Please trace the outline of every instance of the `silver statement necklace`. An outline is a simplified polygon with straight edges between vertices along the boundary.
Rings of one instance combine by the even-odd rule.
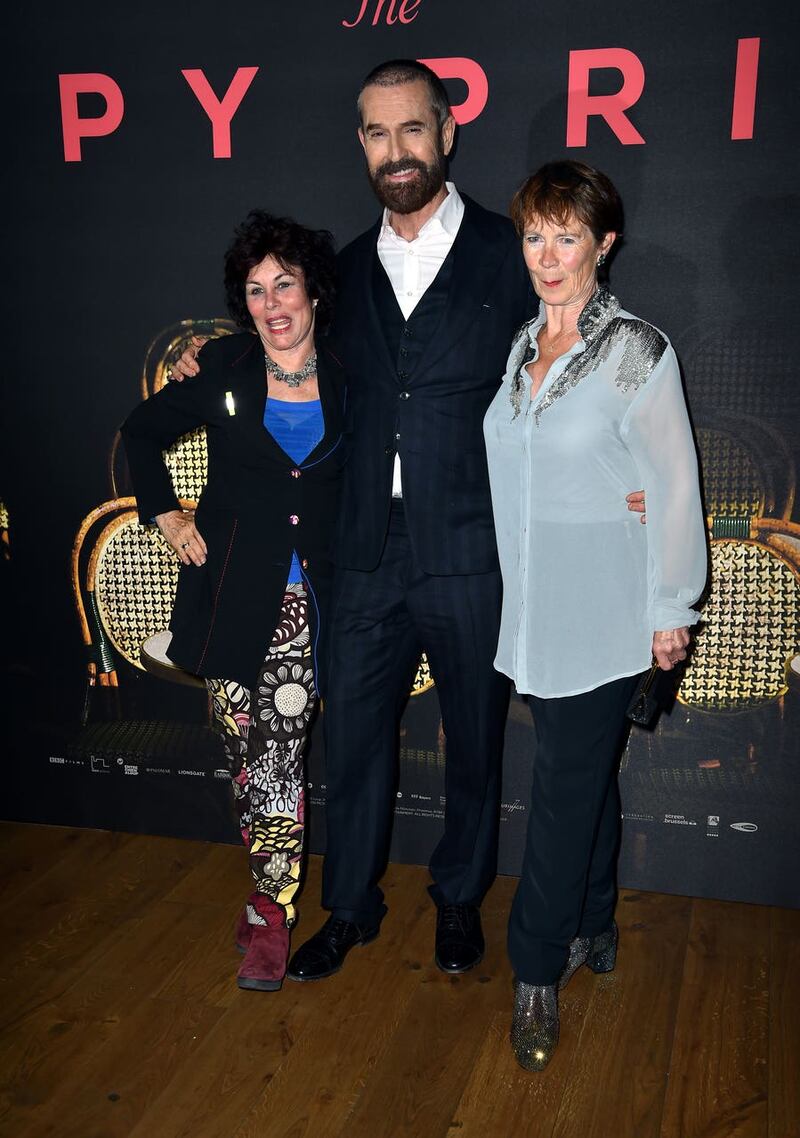
[[[265,351],[264,355],[265,365],[267,373],[273,375],[275,379],[286,384],[295,389],[317,372],[317,355],[314,351],[299,371],[290,372],[282,369]]]

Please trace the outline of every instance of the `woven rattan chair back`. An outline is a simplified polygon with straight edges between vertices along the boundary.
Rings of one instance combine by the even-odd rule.
[[[772,492],[767,480],[767,474],[759,465],[757,457],[740,439],[728,432],[710,427],[697,427],[697,439],[702,464],[704,496],[708,512],[714,517],[750,517],[763,515],[766,511],[768,498],[773,501]]]
[[[696,425],[696,435],[701,457],[704,496],[709,514],[717,519],[768,517],[790,518],[795,498],[795,464],[792,452],[781,431],[771,424],[749,417],[735,417],[716,410],[713,414],[699,413]],[[716,536],[737,536],[731,532]]]
[[[177,587],[179,561],[156,527],[140,525],[135,511],[125,511],[106,524],[99,536],[89,561],[86,583],[87,592],[94,594],[94,602],[98,618],[106,635],[117,652],[134,667],[141,669],[140,648],[144,640],[168,627]]]
[[[709,712],[737,712],[755,709],[781,697],[787,691],[787,669],[800,644],[800,550],[796,561],[760,541],[726,539],[711,541],[711,590],[703,612],[703,623],[698,630],[692,654],[680,686],[679,700],[690,707]]]
[[[157,528],[139,524],[134,497],[123,497],[106,502],[92,511],[81,523],[73,545],[71,564],[73,594],[84,643],[87,650],[89,685],[117,686],[117,658],[121,658],[141,670],[140,647],[144,640],[168,627],[177,585],[179,562]],[[194,501],[181,499],[182,508],[193,508]]]
[[[172,366],[188,346],[193,336],[216,337],[234,332],[237,328],[231,320],[221,317],[207,319],[186,319],[165,327],[153,339],[146,351],[140,381],[140,395],[144,400],[155,394],[168,382]],[[170,472],[177,497],[195,500],[199,499],[207,477],[207,452],[205,428],[201,427],[185,435],[163,453]],[[130,490],[121,460],[118,434],[112,446],[109,466],[112,495],[116,497],[124,490]]]
[[[752,320],[738,318],[715,321],[703,318],[695,328],[682,330],[679,352],[685,371],[691,406],[696,413],[704,408],[713,412],[723,407],[729,415],[741,419],[752,417],[763,423],[770,423],[781,429],[788,423],[796,422],[800,406],[800,393],[796,379],[796,361],[791,343],[786,334],[785,318],[777,311],[773,317],[758,319],[758,336],[754,335]]]
[[[226,318],[214,318],[209,320],[187,319],[163,329],[153,340],[146,352],[142,376],[142,397],[146,398],[158,392],[169,380],[169,374],[174,363],[183,353],[193,336],[220,337],[236,330],[235,324]],[[170,472],[176,497],[199,500],[207,477],[207,449],[205,428],[201,427],[185,435],[163,453]]]

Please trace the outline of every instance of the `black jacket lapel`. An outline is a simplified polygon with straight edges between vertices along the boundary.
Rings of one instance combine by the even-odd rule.
[[[341,366],[325,347],[319,347],[318,352],[318,383],[324,421],[324,435],[320,442],[300,464],[303,467],[316,462],[325,456],[341,442],[343,422],[344,376]]]
[[[426,369],[451,350],[477,318],[484,303],[492,304],[490,289],[508,251],[492,239],[482,223],[482,209],[467,196],[462,195],[465,205],[465,213],[453,246],[453,266],[448,300],[437,331],[427,344],[420,361],[419,370]]]
[[[384,333],[373,293],[373,279],[376,271],[385,272],[378,257],[377,244],[383,221],[379,221],[371,230],[367,231],[362,247],[363,262],[356,277],[360,282],[360,292],[362,300],[361,309],[365,317],[365,331],[373,352],[378,355],[380,370],[396,376],[396,362],[392,359]]]
[[[259,455],[264,458],[283,458],[288,461],[287,457],[263,425],[267,391],[267,380],[263,356],[263,350],[260,340],[254,334],[252,346],[231,364],[231,382],[238,430],[243,437],[242,444],[251,449],[251,453]]]

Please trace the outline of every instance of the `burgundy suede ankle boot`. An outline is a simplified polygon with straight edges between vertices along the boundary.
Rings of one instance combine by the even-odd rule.
[[[235,936],[235,944],[238,951],[243,954],[247,951],[251,936],[251,926],[248,919],[247,909],[246,905],[240,913],[236,923]]]
[[[249,937],[243,962],[237,976],[238,987],[245,989],[267,991],[280,989],[285,974],[289,951],[290,934],[285,924],[285,914],[282,907],[263,894],[254,893],[249,896],[245,911],[249,926]]]

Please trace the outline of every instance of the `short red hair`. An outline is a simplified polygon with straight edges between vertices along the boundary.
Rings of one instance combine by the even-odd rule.
[[[525,227],[534,217],[564,226],[574,217],[587,226],[598,242],[609,232],[621,234],[624,222],[622,202],[616,188],[606,175],[592,167],[576,161],[564,160],[546,164],[525,180],[512,199],[510,214],[518,235],[522,237]]]

